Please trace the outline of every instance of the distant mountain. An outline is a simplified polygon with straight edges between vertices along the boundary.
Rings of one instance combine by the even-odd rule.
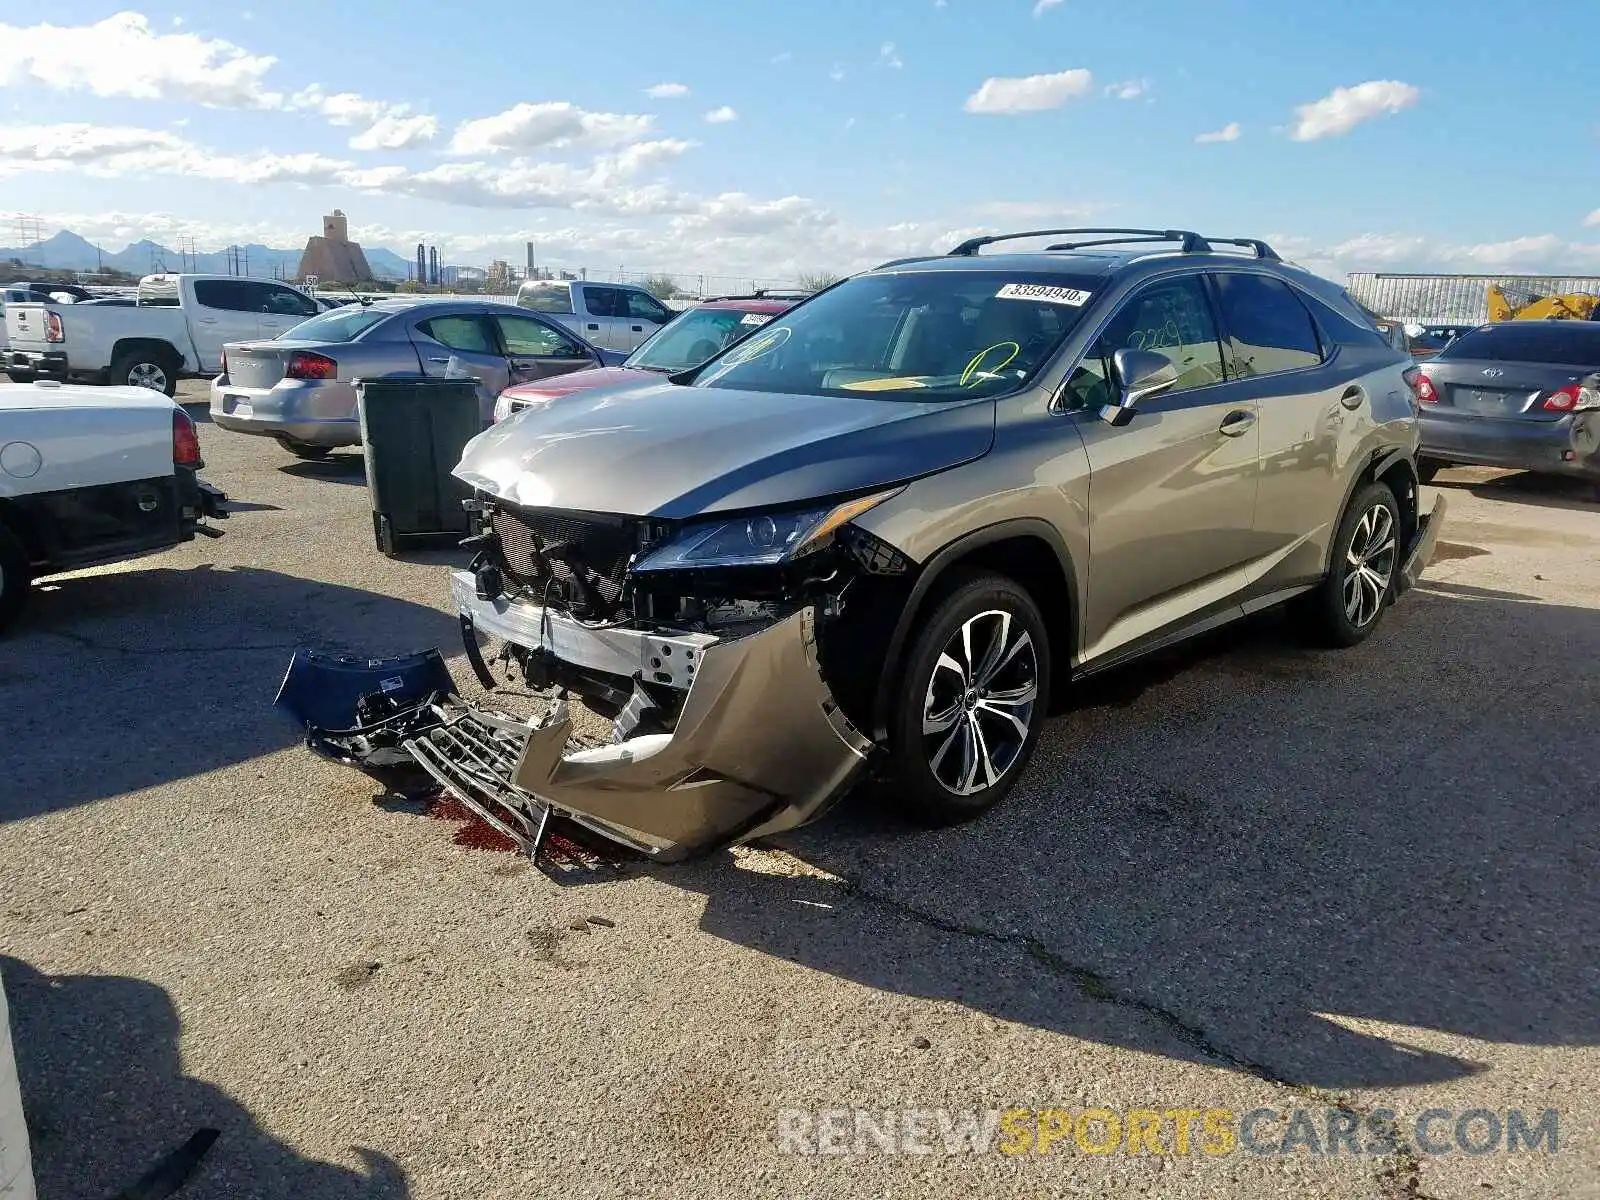
[[[144,238],[116,252],[101,250],[74,232],[63,230],[40,242],[20,248],[0,248],[0,261],[18,259],[27,264],[66,271],[92,271],[109,268],[139,276],[162,271],[188,271],[201,273],[246,274],[262,278],[292,276],[299,266],[302,249],[277,249],[254,243],[227,250],[195,253],[187,255]],[[373,272],[379,278],[402,280],[407,276],[407,260],[392,251],[377,247],[364,249]]]

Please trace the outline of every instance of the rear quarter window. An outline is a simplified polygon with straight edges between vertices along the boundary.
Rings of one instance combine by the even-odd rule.
[[[1492,361],[1532,362],[1594,367],[1600,367],[1600,322],[1567,321],[1549,324],[1506,322],[1482,327],[1456,338],[1436,356],[1438,361],[1465,359]]]

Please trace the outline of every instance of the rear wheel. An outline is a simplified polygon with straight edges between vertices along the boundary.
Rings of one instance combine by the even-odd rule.
[[[26,548],[18,537],[5,524],[0,524],[0,631],[4,630],[19,614],[29,594],[31,581],[30,561]]]
[[[282,447],[298,458],[310,461],[316,461],[325,459],[332,453],[332,447],[316,445],[302,442],[290,438],[284,437],[277,439]]]
[[[170,397],[175,395],[177,383],[177,371],[167,357],[156,351],[146,350],[127,351],[113,363],[108,373],[108,382],[113,385],[142,387],[160,392]]]
[[[996,574],[976,573],[960,577],[934,602],[912,644],[897,688],[889,725],[894,796],[911,817],[928,824],[947,824],[972,819],[999,803],[1015,785],[1035,749],[1048,702],[1051,673],[1048,637],[1040,611],[1030,595],[1014,581]]]
[[[1361,487],[1351,501],[1335,535],[1330,568],[1322,583],[1297,601],[1303,630],[1316,643],[1334,647],[1349,647],[1358,644],[1373,632],[1394,595],[1401,562],[1400,517],[1397,499],[1386,484],[1374,482]]]

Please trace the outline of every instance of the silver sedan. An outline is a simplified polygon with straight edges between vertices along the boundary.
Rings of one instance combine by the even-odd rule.
[[[360,444],[355,384],[358,379],[400,375],[442,377],[464,374],[478,379],[484,425],[491,423],[494,399],[508,386],[620,362],[624,355],[595,347],[571,331],[533,313],[507,304],[459,300],[419,301],[397,298],[336,308],[304,321],[275,339],[230,343],[224,347],[222,373],[212,382],[210,412],[214,425],[234,432],[270,437],[301,458],[321,458],[337,447]]]

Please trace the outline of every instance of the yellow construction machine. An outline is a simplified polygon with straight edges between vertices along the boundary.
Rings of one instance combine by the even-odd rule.
[[[1499,286],[1489,283],[1486,291],[1489,320],[1495,322],[1518,320],[1551,319],[1594,320],[1600,307],[1600,296],[1577,292],[1538,297],[1519,306],[1509,300]]]

